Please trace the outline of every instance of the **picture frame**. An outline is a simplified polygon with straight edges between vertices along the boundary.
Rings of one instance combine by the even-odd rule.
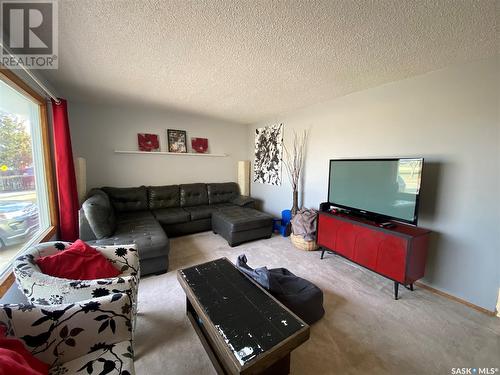
[[[187,135],[186,131],[182,130],[172,129],[167,129],[167,136],[168,152],[179,153],[188,153],[187,146]]]
[[[137,134],[138,140],[138,147],[139,151],[148,152],[159,152],[160,150],[159,136],[157,134],[143,133],[139,133]]]
[[[255,129],[255,148],[254,171],[254,182],[272,185],[281,186],[282,182],[282,169],[283,147],[283,123],[277,124]]]
[[[200,153],[207,153],[208,151],[208,139],[206,138],[202,138],[196,137],[198,138],[191,138],[191,147],[193,151],[193,152]]]

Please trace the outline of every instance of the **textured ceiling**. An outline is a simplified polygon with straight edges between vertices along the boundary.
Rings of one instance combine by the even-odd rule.
[[[388,82],[402,79],[464,61],[495,55],[496,44],[495,29],[496,18],[495,1],[463,0],[420,1],[408,0],[268,1],[230,0],[221,1],[207,0],[125,0],[121,1],[83,0],[61,0],[59,4],[59,70],[44,72],[45,77],[69,100],[129,103],[133,102],[195,112],[241,123],[250,123],[294,109]]]

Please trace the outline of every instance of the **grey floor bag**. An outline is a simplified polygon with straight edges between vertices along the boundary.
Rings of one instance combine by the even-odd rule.
[[[243,254],[238,257],[237,266],[239,270],[253,279],[293,312],[308,324],[312,324],[322,318],[325,312],[323,306],[323,292],[314,284],[309,281],[295,275],[285,268],[268,269],[264,267],[253,269],[247,265],[247,257]]]

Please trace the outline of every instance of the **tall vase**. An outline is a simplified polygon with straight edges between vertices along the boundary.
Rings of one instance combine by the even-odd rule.
[[[298,204],[298,190],[293,190],[293,204],[291,210],[292,218],[297,213],[299,209]]]

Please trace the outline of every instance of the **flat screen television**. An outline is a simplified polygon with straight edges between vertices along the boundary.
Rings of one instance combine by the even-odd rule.
[[[420,189],[423,164],[423,158],[395,158],[393,159],[346,159],[330,160],[328,202],[333,206],[347,210],[354,214],[360,214],[371,218],[376,221],[395,220],[416,225],[418,220],[418,210]]]

